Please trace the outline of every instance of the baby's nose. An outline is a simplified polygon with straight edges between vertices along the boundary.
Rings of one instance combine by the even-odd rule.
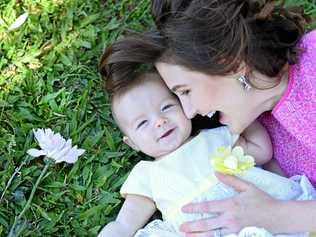
[[[167,123],[168,119],[167,121],[167,118],[161,117],[159,117],[156,122],[156,127],[158,127],[158,128],[162,126]]]

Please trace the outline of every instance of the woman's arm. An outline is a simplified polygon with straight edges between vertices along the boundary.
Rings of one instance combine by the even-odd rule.
[[[127,195],[123,205],[115,221],[108,223],[102,230],[97,237],[129,237],[134,235],[137,230],[143,227],[153,214],[156,209],[154,202],[150,199],[143,196],[135,195]]]
[[[212,236],[217,228],[223,228],[220,234],[225,235],[231,233],[237,233],[243,228],[247,226],[255,226],[264,228],[272,233],[287,233],[310,232],[316,232],[316,201],[282,201],[274,199],[270,196],[253,185],[233,176],[220,174],[215,174],[221,182],[232,187],[241,194],[229,199],[212,201],[201,203],[189,204],[182,208],[183,212],[194,213],[219,213],[219,217],[184,223],[179,230],[186,232],[186,237],[201,236]]]
[[[242,133],[236,143],[236,145],[242,146],[246,154],[248,154],[254,157],[257,165],[262,165],[266,163],[271,160],[273,152],[272,150],[272,146],[270,138],[265,128],[257,121],[255,121]]]

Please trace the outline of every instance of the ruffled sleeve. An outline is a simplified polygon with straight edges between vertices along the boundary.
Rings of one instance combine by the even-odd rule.
[[[120,193],[124,198],[125,198],[127,194],[132,194],[144,196],[149,198],[152,199],[151,181],[150,174],[150,169],[153,162],[147,161],[139,161],[141,162],[137,163],[130,173],[127,179],[121,188]]]

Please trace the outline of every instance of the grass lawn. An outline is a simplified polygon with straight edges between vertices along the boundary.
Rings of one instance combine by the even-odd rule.
[[[10,185],[0,203],[0,236],[7,235],[16,215],[20,213],[28,198],[31,190],[44,165],[42,158],[31,159],[26,154],[26,150],[36,146],[32,133],[32,128],[51,127],[55,132],[59,132],[66,138],[72,138],[74,143],[87,150],[75,165],[59,164],[50,168],[38,188],[30,208],[25,215],[25,220],[18,224],[18,231],[22,231],[23,236],[95,236],[103,225],[113,219],[121,203],[118,191],[130,167],[137,160],[129,158],[136,155],[121,143],[119,134],[110,115],[108,100],[102,89],[102,83],[97,72],[98,59],[105,45],[114,40],[128,28],[140,30],[152,23],[148,13],[150,0],[133,1],[129,0],[120,1],[82,0],[27,0],[19,1],[1,0],[0,5],[0,123],[0,190],[1,194],[13,172],[23,161],[27,162]],[[19,28],[14,31],[7,32],[7,28],[17,17],[26,12],[30,13],[27,21]]]
[[[0,190],[0,236],[6,236],[10,230],[15,218],[22,210],[39,175],[45,164],[42,158],[32,158],[25,154],[28,149],[37,146],[32,135],[32,129],[50,127],[56,132],[60,132],[65,138],[72,138],[73,142],[86,150],[85,154],[73,165],[61,163],[50,167],[39,186],[30,207],[18,224],[14,234],[19,233],[24,236],[95,236],[103,225],[114,218],[122,201],[118,192],[121,185],[124,181],[127,173],[139,158],[137,154],[126,147],[121,141],[120,135],[110,115],[108,100],[102,89],[102,83],[97,72],[98,60],[105,46],[119,37],[127,29],[142,30],[152,24],[149,12],[150,0],[102,0],[0,0],[0,7]],[[316,16],[316,3],[312,0],[288,1],[289,3],[302,4],[307,12]],[[21,15],[26,12],[29,14],[25,23],[15,30],[8,31],[8,27]],[[3,192],[12,175],[21,164],[23,165],[4,194]],[[315,23],[310,27],[316,27]]]

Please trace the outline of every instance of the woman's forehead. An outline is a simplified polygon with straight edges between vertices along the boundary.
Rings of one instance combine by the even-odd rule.
[[[175,92],[180,89],[186,87],[192,87],[192,86],[201,84],[202,85],[209,80],[211,76],[210,76],[206,74],[194,71],[192,71],[182,66],[173,64],[163,63],[161,62],[156,64],[156,67],[161,76],[171,91]]]
[[[156,66],[157,69],[163,79],[169,88],[178,85],[183,84],[184,81],[186,81],[187,73],[188,72],[184,70],[183,67],[177,65],[165,63],[157,63]]]

